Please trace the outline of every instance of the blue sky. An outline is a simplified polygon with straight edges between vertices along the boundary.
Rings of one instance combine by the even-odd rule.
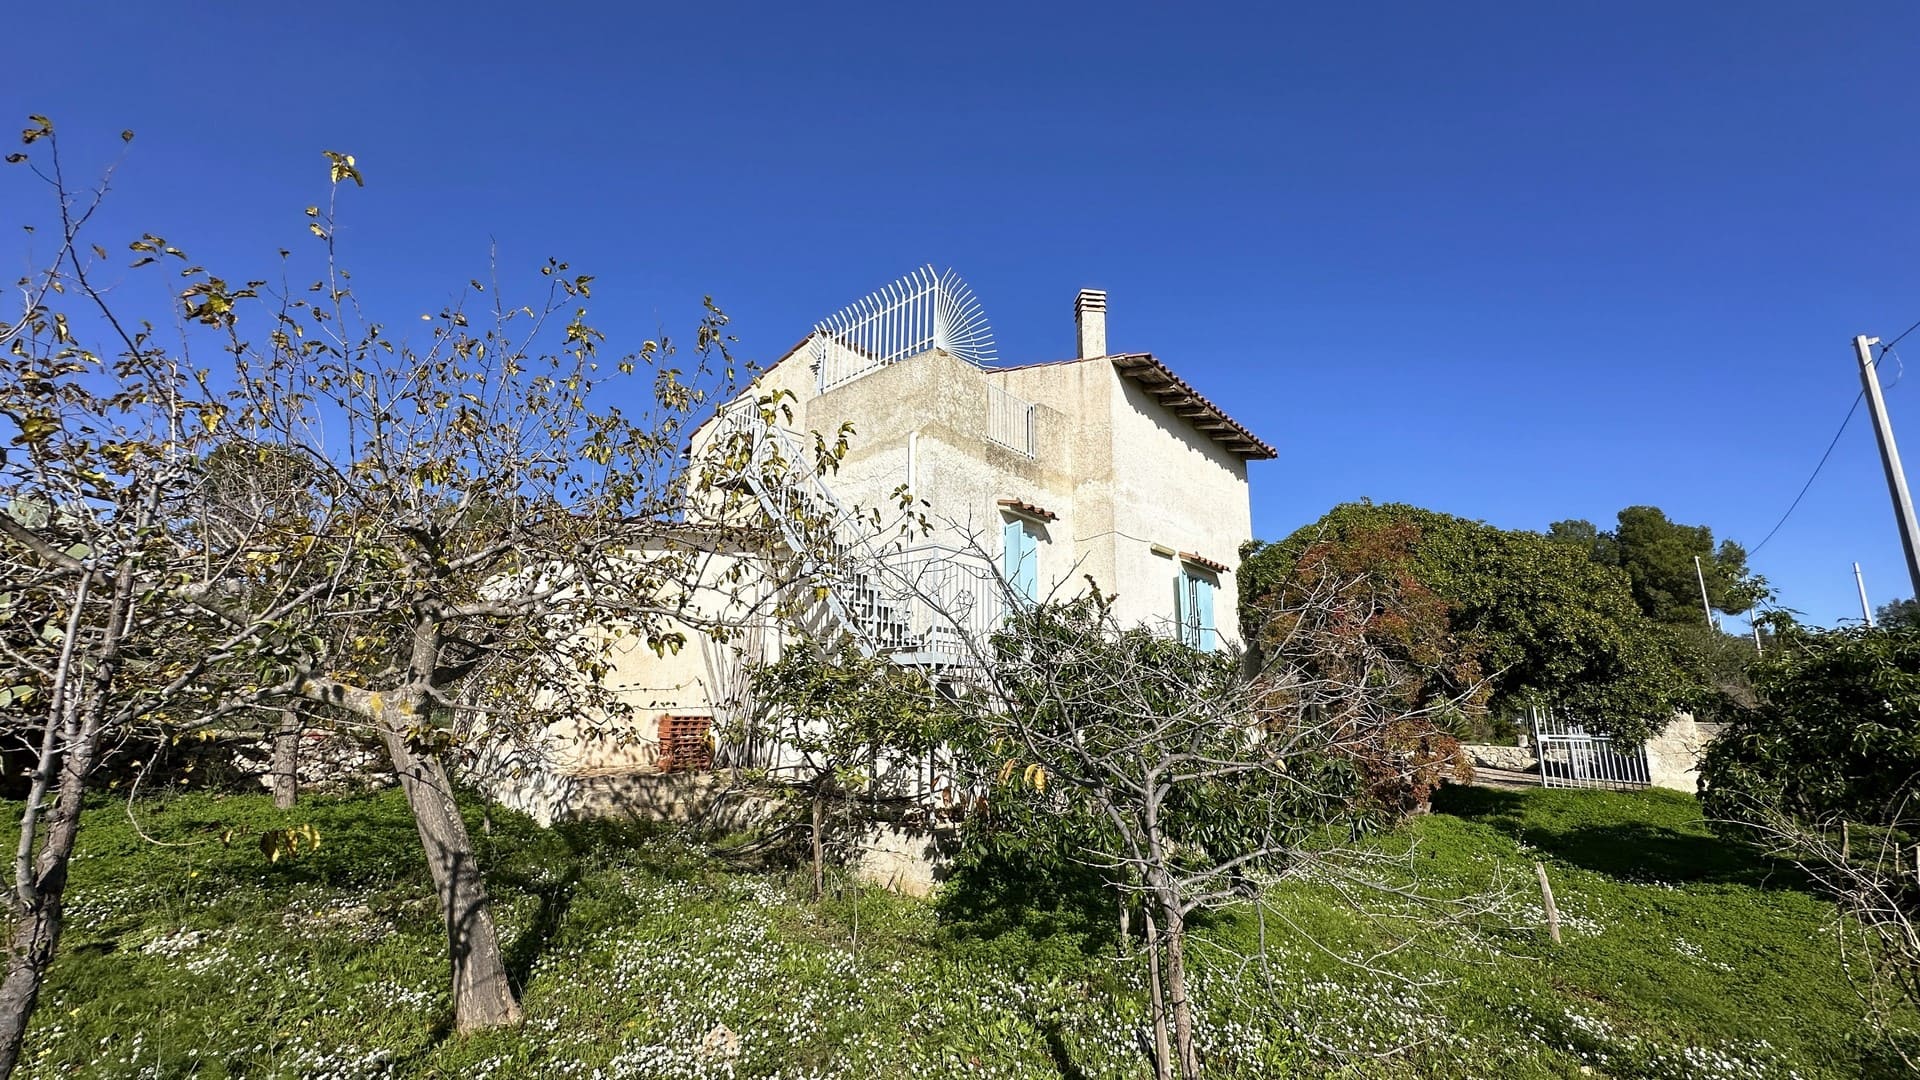
[[[239,278],[305,238],[303,208],[324,196],[324,148],[356,154],[369,186],[347,194],[341,238],[363,295],[410,319],[486,269],[490,243],[510,268],[557,256],[596,276],[596,315],[617,342],[690,328],[706,292],[730,312],[747,354],[773,360],[817,318],[921,263],[956,267],[985,303],[1007,361],[1068,356],[1076,289],[1107,288],[1113,349],[1153,351],[1282,452],[1253,470],[1255,532],[1276,539],[1340,501],[1367,495],[1531,529],[1645,502],[1753,546],[1797,493],[1858,390],[1850,336],[1892,336],[1920,318],[1920,97],[1893,47],[1920,32],[1914,5],[1363,5],[843,5],[462,4],[151,5],[46,5],[33,30],[62,49],[19,49],[0,77],[0,105],[53,116],[77,168],[108,161],[124,126],[139,132],[104,224],[112,236],[152,229]],[[1860,561],[1876,604],[1910,592],[1864,412],[1790,521],[1754,560],[1790,606],[1823,623],[1858,615],[1850,563]],[[0,171],[0,261],[24,264],[17,224],[40,209],[27,176]],[[1889,409],[1920,468],[1920,373],[1888,390]]]

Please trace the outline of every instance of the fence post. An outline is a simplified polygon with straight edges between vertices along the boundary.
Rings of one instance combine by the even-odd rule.
[[[1547,920],[1550,939],[1554,945],[1559,946],[1562,942],[1559,918],[1555,901],[1546,871],[1542,862],[1536,860],[1534,864],[1543,898],[1543,906]]]
[[[1548,763],[1546,757],[1538,706],[1530,706],[1528,712],[1534,735],[1534,748],[1542,788],[1548,787]]]

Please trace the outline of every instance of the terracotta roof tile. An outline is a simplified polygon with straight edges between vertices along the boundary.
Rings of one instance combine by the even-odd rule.
[[[1180,552],[1178,556],[1181,560],[1221,574],[1229,572],[1231,568],[1226,564],[1213,560],[1192,552]]]
[[[1008,498],[998,499],[998,505],[1017,514],[1042,521],[1051,522],[1057,520],[1057,514],[1031,503],[1016,499]]]
[[[1134,380],[1172,411],[1184,418],[1217,443],[1245,459],[1274,459],[1277,451],[1178,376],[1160,360],[1147,352],[1107,356],[1121,374]]]

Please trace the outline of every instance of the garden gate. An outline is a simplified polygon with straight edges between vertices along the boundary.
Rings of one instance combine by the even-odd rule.
[[[1650,772],[1644,745],[1621,749],[1614,746],[1609,736],[1588,733],[1579,722],[1536,709],[1531,714],[1543,787],[1626,789],[1650,787]]]

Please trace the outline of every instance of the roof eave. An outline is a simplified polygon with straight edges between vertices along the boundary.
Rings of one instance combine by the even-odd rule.
[[[1277,451],[1178,376],[1162,362],[1149,353],[1114,354],[1107,358],[1122,375],[1132,379],[1173,413],[1181,417],[1217,444],[1246,460],[1268,460],[1277,458]]]

